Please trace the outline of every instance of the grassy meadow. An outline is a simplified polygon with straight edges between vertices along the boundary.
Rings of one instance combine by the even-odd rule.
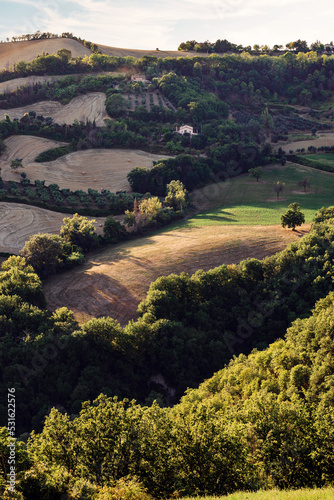
[[[257,500],[334,500],[334,488],[323,488],[321,489],[305,489],[286,491],[275,490],[252,492],[253,493],[245,492],[238,492],[222,497],[192,497],[192,500]],[[190,499],[183,498],[183,500],[191,500]]]
[[[303,157],[317,162],[322,163],[326,165],[334,166],[334,154],[329,153],[327,154],[317,154],[319,153],[315,154],[303,155]]]
[[[288,163],[284,166],[277,165],[264,168],[264,173],[258,182],[246,174],[215,184],[209,185],[192,193],[191,202],[200,212],[186,220],[174,225],[173,227],[185,226],[189,227],[210,225],[279,225],[281,214],[285,212],[290,203],[299,202],[307,223],[312,221],[316,212],[323,206],[330,206],[334,204],[334,174],[329,173],[294,164]],[[279,181],[286,185],[280,194],[278,200],[273,186]],[[305,191],[298,183],[307,178],[310,184]]]

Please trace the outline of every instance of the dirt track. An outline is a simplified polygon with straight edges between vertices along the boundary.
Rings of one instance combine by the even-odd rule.
[[[64,217],[72,217],[68,214],[58,213],[27,205],[12,203],[0,202],[0,251],[18,254],[31,235],[38,233],[50,233],[55,234],[59,232]],[[95,218],[96,222],[95,226],[98,233],[102,233],[102,229],[99,224],[104,224],[105,218]]]
[[[33,161],[40,152],[66,144],[42,138],[27,136],[13,136],[5,140],[7,149],[0,158],[0,164],[3,180],[20,180],[19,172],[13,172],[9,166],[11,160],[17,158],[23,159],[24,170],[31,181],[37,179],[46,181],[46,185],[56,183],[62,188],[69,188],[73,190],[81,189],[87,191],[88,187],[99,190],[103,188],[113,191],[130,189],[126,176],[136,166],[152,168],[153,162],[166,157],[137,150],[107,149],[93,149],[74,152],[50,162],[38,163]]]
[[[88,56],[92,54],[90,50],[80,43],[74,40],[66,38],[56,38],[54,39],[47,39],[4,43],[0,44],[0,71],[3,69],[8,69],[18,62],[22,60],[29,62],[36,58],[38,54],[42,56],[42,52],[52,54],[63,48],[71,51],[73,58],[78,57]]]
[[[136,318],[136,310],[140,301],[144,299],[151,282],[160,276],[184,271],[191,274],[200,269],[206,270],[222,264],[236,263],[248,257],[262,258],[281,250],[289,243],[296,240],[301,233],[284,230],[279,226],[206,226],[188,229],[183,228],[108,248],[100,253],[92,256],[83,267],[49,279],[44,288],[50,310],[65,306],[74,311],[76,318],[82,322],[94,317],[111,316],[125,325],[129,320]]]
[[[25,106],[20,108],[16,108],[4,110],[0,110],[0,120],[3,120],[5,113],[9,115],[11,119],[17,118],[19,119],[26,113],[33,110],[39,115],[43,115],[45,117],[51,117],[56,123],[63,124],[73,124],[74,120],[76,120],[84,122],[89,121],[93,122],[95,120],[97,126],[104,126],[104,119],[108,116],[105,109],[105,105],[106,95],[101,92],[96,92],[77,97],[71,100],[68,105],[63,105],[58,102],[52,101],[43,101]]]

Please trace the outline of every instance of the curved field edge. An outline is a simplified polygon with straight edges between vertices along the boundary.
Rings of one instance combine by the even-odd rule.
[[[70,125],[76,120],[83,122],[89,121],[91,122],[95,121],[96,125],[100,127],[104,127],[104,121],[108,116],[105,107],[105,103],[106,97],[104,93],[100,92],[91,92],[84,95],[75,97],[67,104],[63,105],[57,101],[42,101],[17,108],[5,109],[0,109],[0,120],[3,120],[7,114],[13,120],[22,118],[24,114],[32,110],[36,112],[36,114],[51,117],[57,123]]]
[[[145,298],[151,282],[162,276],[184,272],[192,274],[200,269],[207,270],[223,264],[237,263],[249,257],[261,259],[284,249],[287,244],[297,240],[302,233],[284,230],[279,226],[209,226],[205,227],[182,228],[172,231],[164,232],[114,246],[91,255],[82,267],[48,279],[43,286],[50,311],[65,306],[72,310],[79,321],[83,322],[93,317],[110,316],[117,320],[123,325],[136,318],[138,304]]]
[[[41,163],[35,161],[36,157],[43,152],[56,147],[68,146],[68,143],[32,136],[16,135],[5,139],[6,149],[0,158],[0,166],[2,170],[2,177],[3,181],[20,180],[19,175],[10,169],[10,160],[17,158],[22,158],[22,163],[28,178],[32,182],[36,179],[45,180],[47,185],[54,183],[58,184],[61,189],[68,188],[74,191],[80,189],[87,191],[89,187],[97,190],[108,189],[113,192],[120,190],[128,191],[130,187],[126,175],[134,168],[138,166],[150,169],[153,165],[153,161],[158,161],[170,156],[150,153],[136,149],[110,148],[112,149],[98,148],[72,152],[55,160]]]
[[[0,252],[18,254],[23,247],[26,241],[33,235],[40,232],[47,233],[58,234],[63,222],[64,217],[69,214],[57,213],[40,208],[14,203],[0,203]],[[105,218],[95,218],[96,222],[95,226],[97,233],[102,234],[102,228]]]

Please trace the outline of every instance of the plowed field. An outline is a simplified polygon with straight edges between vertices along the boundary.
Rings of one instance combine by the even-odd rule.
[[[64,217],[71,217],[71,215],[58,213],[27,205],[12,203],[0,202],[0,251],[18,254],[30,236],[40,232],[43,233],[50,233],[55,234],[59,232]],[[102,234],[102,229],[99,224],[104,224],[104,218],[95,218],[96,222],[95,226],[98,233]]]
[[[107,114],[105,108],[106,95],[100,91],[96,93],[91,93],[72,99],[69,104],[63,105],[58,102],[52,101],[43,101],[18,108],[2,110],[0,108],[0,120],[3,120],[5,113],[9,115],[11,119],[17,118],[19,119],[26,113],[33,110],[39,115],[43,115],[45,117],[51,117],[56,123],[63,124],[72,124],[76,120],[84,122],[89,121],[93,122],[95,120],[97,126],[104,126],[104,118],[107,118]]]
[[[31,181],[37,179],[46,181],[46,185],[56,183],[62,188],[68,188],[74,191],[78,189],[85,190],[89,187],[99,190],[103,188],[108,189],[114,192],[118,190],[129,190],[130,188],[126,177],[130,170],[137,166],[151,168],[154,162],[166,157],[137,150],[107,149],[96,149],[73,152],[54,161],[42,163],[33,162],[35,158],[40,152],[66,144],[46,139],[29,136],[13,136],[5,140],[7,149],[0,158],[0,164],[3,180],[20,180],[19,172],[13,172],[9,166],[11,160],[16,158],[23,159],[24,170]]]

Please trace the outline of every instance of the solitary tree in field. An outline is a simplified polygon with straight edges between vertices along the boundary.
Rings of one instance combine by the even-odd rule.
[[[263,173],[263,169],[260,165],[259,167],[252,168],[248,170],[248,172],[250,175],[250,176],[255,178],[258,183],[260,177],[261,177]]]
[[[12,159],[10,163],[10,168],[15,171],[16,171],[20,168],[23,168],[22,159]]]
[[[285,227],[292,228],[292,230],[295,230],[295,227],[301,225],[305,222],[305,218],[304,214],[300,211],[300,206],[297,202],[290,204],[286,213],[281,216],[281,224],[283,228]]]
[[[298,184],[299,186],[303,187],[303,191],[306,192],[307,188],[310,187],[310,183],[308,178],[304,177]]]
[[[277,196],[277,201],[279,198],[280,193],[284,190],[285,184],[286,183],[280,183],[282,182],[278,181],[277,182],[274,186],[275,191]]]

